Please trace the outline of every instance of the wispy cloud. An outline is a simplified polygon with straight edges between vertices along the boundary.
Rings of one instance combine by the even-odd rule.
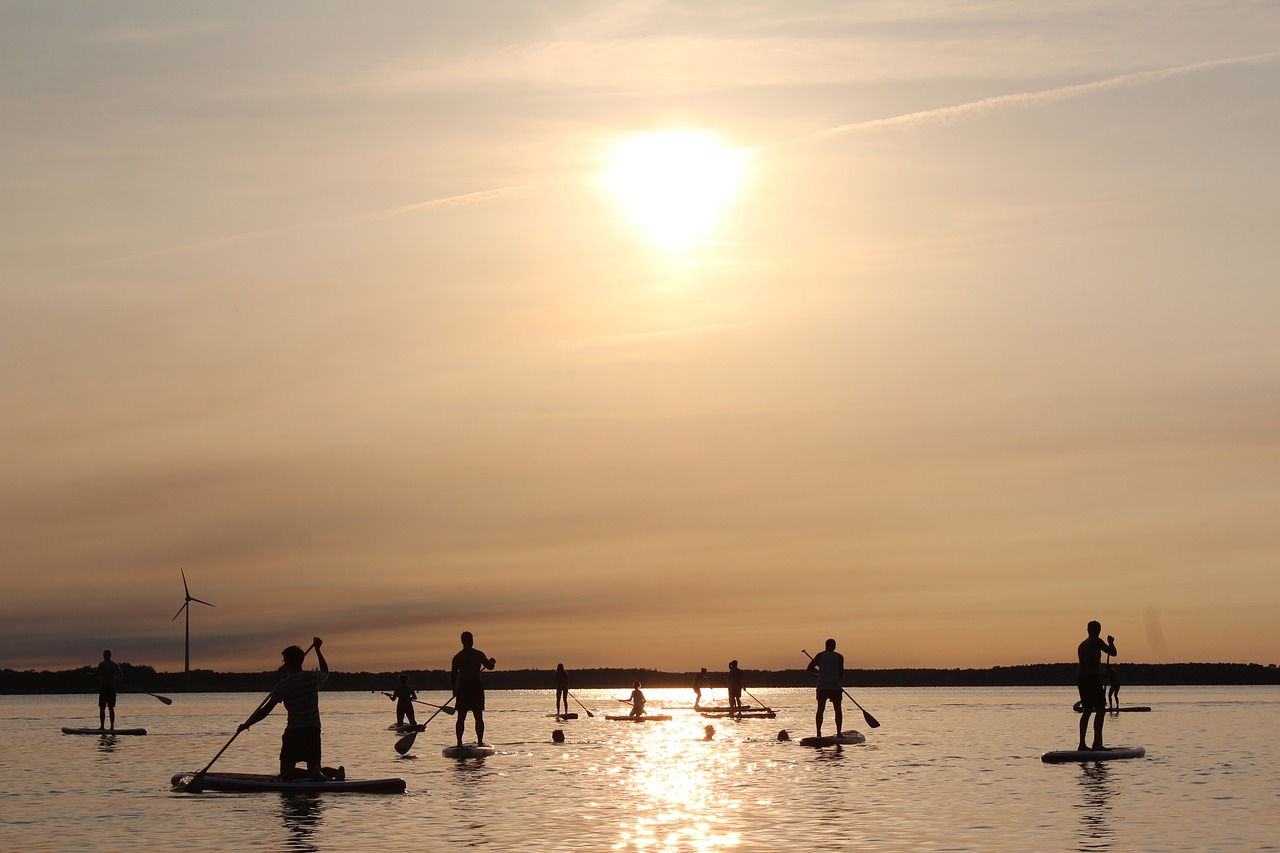
[[[1101,80],[1049,89],[995,96],[970,102],[883,118],[839,125],[811,134],[761,146],[761,150],[814,141],[825,138],[888,128],[947,123],[975,117],[993,111],[1039,106],[1078,98],[1102,92],[1145,85],[1178,76],[1229,66],[1274,62],[1280,59],[1280,51],[1207,61],[1161,69],[1123,74]]]
[[[559,342],[559,347],[567,349],[588,349],[642,343],[658,339],[690,337],[717,333],[750,327],[758,324],[752,323],[713,324],[652,331],[573,339],[566,339]]]
[[[256,240],[321,228],[381,221],[430,209],[472,206],[499,202],[526,194],[534,189],[532,184],[499,188],[434,199],[368,213],[228,235],[152,250],[124,255],[78,265],[82,267],[119,263],[209,249],[241,242]]]

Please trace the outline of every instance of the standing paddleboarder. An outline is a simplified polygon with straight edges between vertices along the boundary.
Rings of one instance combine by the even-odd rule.
[[[1102,625],[1097,620],[1088,622],[1087,629],[1088,636],[1078,645],[1078,690],[1080,698],[1079,750],[1084,751],[1088,749],[1099,751],[1105,750],[1102,734],[1106,715],[1107,699],[1101,676],[1102,654],[1118,656],[1113,637],[1109,635],[1104,643],[1101,636]],[[1090,713],[1095,714],[1093,744],[1088,748],[1085,743]]]
[[[304,671],[303,666],[307,652],[294,644],[281,651],[286,674],[263,703],[238,728],[238,733],[246,730],[269,715],[276,705],[283,702],[287,711],[287,723],[281,738],[280,763],[280,779],[285,780],[308,778],[318,781],[328,779],[345,780],[345,768],[321,767],[321,723],[319,705],[319,689],[328,678],[329,668],[321,649],[322,639],[314,636],[313,645],[320,670]],[[297,767],[298,762],[305,762],[307,770],[301,772]]]
[[[457,718],[455,727],[457,746],[461,747],[468,711],[473,715],[478,746],[484,746],[485,725],[483,716],[485,697],[481,674],[482,669],[493,670],[497,664],[495,660],[473,647],[473,635],[468,630],[461,633],[462,649],[453,657],[450,674],[451,687],[456,701]]]
[[[106,729],[106,719],[109,712],[111,731],[115,728],[115,711],[117,698],[116,683],[123,678],[123,672],[121,668],[112,658],[112,653],[109,649],[102,652],[103,660],[97,664],[94,676],[98,679],[99,685],[98,705],[100,720],[100,729]]]
[[[393,693],[385,694],[396,703],[396,727],[403,727],[407,721],[409,727],[416,727],[417,723],[413,703],[417,698],[416,691],[410,686],[408,673],[401,673],[398,678],[398,684]]]
[[[695,700],[694,704],[695,710],[701,706],[702,694],[702,689],[705,688],[709,690],[711,689],[710,677],[706,668],[702,667],[700,671],[695,677],[692,684],[692,688],[695,694]]]
[[[742,704],[741,698],[745,683],[745,675],[739,667],[737,660],[731,660],[729,664],[727,679],[727,689],[730,708],[740,712]]]
[[[837,736],[842,730],[842,681],[844,674],[844,656],[836,651],[836,640],[828,638],[825,644],[825,649],[812,658],[807,670],[818,674],[816,691],[817,707],[815,718],[816,724],[816,736],[821,737],[826,702],[830,701],[834,710]]]
[[[569,715],[568,698],[569,679],[563,663],[559,663],[556,668],[555,679],[556,716],[565,716]],[[561,703],[563,700],[563,714],[561,711]]]

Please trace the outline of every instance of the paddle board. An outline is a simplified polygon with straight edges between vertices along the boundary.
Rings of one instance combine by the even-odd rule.
[[[736,708],[729,706],[694,706],[693,710],[709,714],[757,711],[766,711],[771,709],[761,706],[741,705]]]
[[[855,730],[846,730],[837,735],[829,736],[817,736],[801,738],[798,742],[801,746],[820,747],[839,745],[861,744],[866,742],[865,735]]]
[[[1109,713],[1128,712],[1149,712],[1153,709],[1148,706],[1125,706],[1106,709]],[[1082,711],[1081,702],[1076,702],[1073,706],[1073,711],[1078,713]]]
[[[1046,763],[1060,763],[1081,762],[1115,760],[1144,757],[1146,749],[1139,747],[1115,747],[1104,750],[1067,750],[1046,752],[1041,755],[1041,760]]]
[[[458,759],[477,758],[493,755],[496,751],[495,747],[485,744],[483,745],[474,745],[452,746],[446,747],[441,751],[445,757]]]
[[[144,728],[124,728],[110,729],[81,727],[61,727],[62,734],[87,735],[146,735],[148,731]]]
[[[549,718],[552,718],[560,720],[574,720],[579,719],[579,714],[572,712],[568,713],[562,714],[551,714],[545,715]]]
[[[310,779],[284,780],[273,774],[230,773],[209,773],[204,776],[197,791],[236,792],[332,792],[355,793],[404,793],[407,785],[403,779],[395,778],[360,780],[314,780]],[[173,775],[171,785],[176,789],[183,789],[197,773],[187,772]]]
[[[639,716],[623,715],[606,715],[605,719],[611,721],[641,722],[658,721],[668,721],[672,719],[671,715],[657,714],[648,714]]]
[[[415,725],[405,724],[392,724],[387,727],[387,730],[401,733],[405,733],[413,731],[422,732],[425,728],[425,724],[420,723]]]
[[[702,712],[700,716],[710,719],[727,719],[731,720],[748,719],[768,719],[776,717],[776,712],[770,710],[768,711],[756,711],[737,713],[712,713]]]

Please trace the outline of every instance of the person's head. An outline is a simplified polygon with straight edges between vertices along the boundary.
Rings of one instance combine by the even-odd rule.
[[[706,674],[707,673],[707,669],[704,667],[701,668],[701,673],[704,674]]]
[[[292,645],[282,650],[281,654],[286,668],[293,669],[301,669],[306,653],[303,649],[296,645]]]
[[[641,683],[640,681],[636,681],[634,682],[633,683],[633,689],[640,689],[641,687]]]
[[[825,643],[825,647],[827,651],[834,651],[836,648],[836,641],[832,638],[828,638]]]
[[[564,664],[562,663],[558,663],[557,666],[557,672],[563,672],[564,670]]]
[[[777,736],[777,740],[781,742],[785,742],[790,740],[789,732],[785,729],[780,730]]]
[[[102,655],[104,660],[111,660],[112,654],[111,650],[107,649],[102,651]]]
[[[1095,620],[1089,622],[1087,626],[1087,631],[1090,636],[1096,636],[1100,635],[1102,628],[1101,623]]]
[[[729,663],[729,669],[733,669],[738,667],[738,661],[736,660],[731,660]]]
[[[706,725],[704,728],[704,740],[708,741],[712,740],[715,732],[715,729],[713,725]]]
[[[563,730],[557,729],[552,731],[552,738],[553,742],[558,743],[563,743],[565,740],[565,736]]]
[[[464,648],[471,648],[474,642],[472,633],[468,631],[464,631],[461,635],[461,641]]]
[[[407,673],[401,673],[399,676],[399,681],[403,684],[407,684],[409,680],[409,677]]]

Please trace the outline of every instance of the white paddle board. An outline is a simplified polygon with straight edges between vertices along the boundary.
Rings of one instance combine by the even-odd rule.
[[[1041,760],[1046,763],[1063,763],[1117,760],[1143,757],[1145,753],[1144,747],[1115,747],[1104,750],[1066,750],[1045,752],[1041,756]]]
[[[493,755],[496,751],[495,747],[485,744],[474,745],[452,746],[446,747],[442,750],[442,754],[446,757],[451,758],[478,758]]]

